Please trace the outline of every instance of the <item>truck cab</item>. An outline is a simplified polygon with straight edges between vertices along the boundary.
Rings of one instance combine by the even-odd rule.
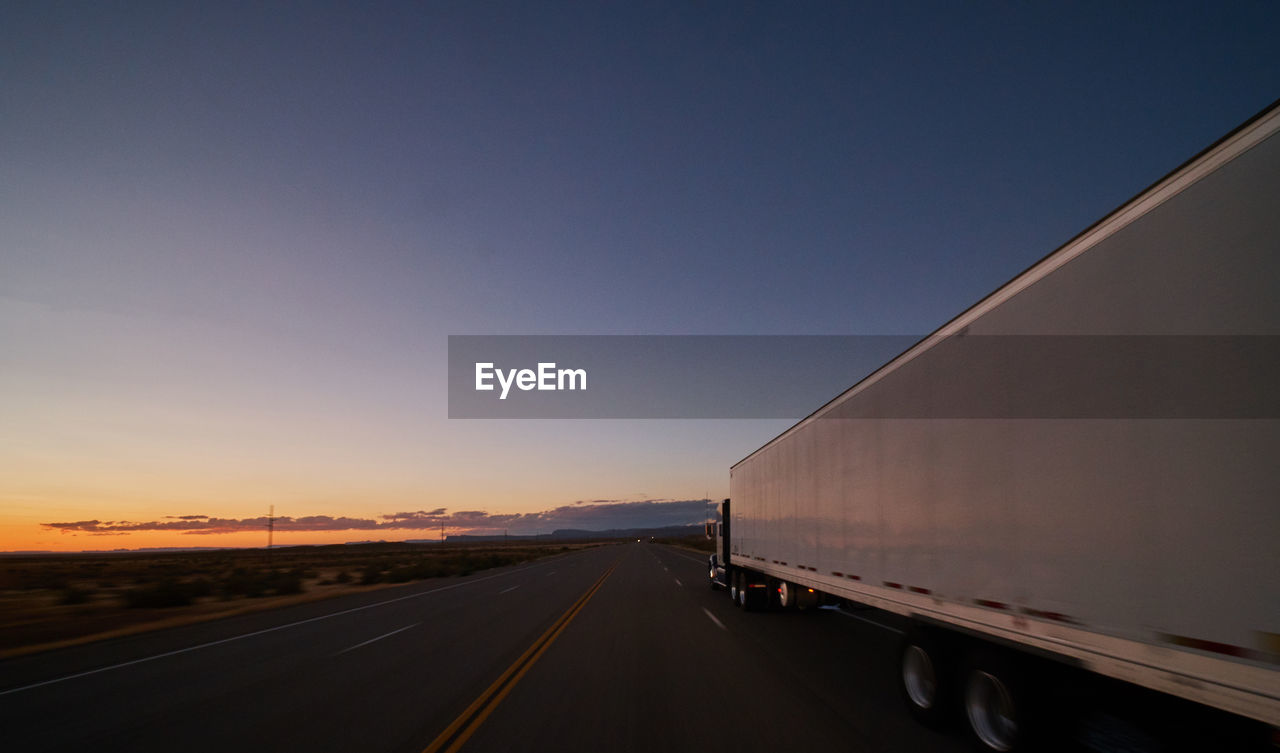
[[[726,499],[716,506],[715,519],[706,521],[705,530],[708,539],[714,541],[714,551],[708,559],[710,587],[714,590],[722,588],[729,588],[728,561],[728,549],[729,545],[728,530],[728,513],[730,500]]]

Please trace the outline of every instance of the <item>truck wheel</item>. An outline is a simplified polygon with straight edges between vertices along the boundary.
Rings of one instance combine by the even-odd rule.
[[[1020,675],[1005,656],[984,653],[978,653],[969,664],[964,676],[964,708],[973,740],[980,750],[1008,753],[1029,748],[1028,698]]]
[[[744,606],[744,587],[743,576],[741,572],[736,572],[730,577],[731,585],[731,597],[735,606],[740,607]]]
[[[753,588],[749,578],[744,575],[741,588],[742,598],[742,606],[747,611],[760,611],[768,608],[769,604],[768,593],[767,588]]]
[[[949,664],[942,648],[927,631],[913,627],[904,635],[900,653],[900,678],[902,694],[909,712],[920,723],[935,729],[941,727],[947,719],[951,699],[948,692],[950,680]]]
[[[711,566],[709,572],[709,585],[711,590],[714,591],[718,590],[718,585],[716,579],[716,570],[714,566]]]
[[[796,608],[797,596],[797,587],[793,584],[784,580],[777,581],[776,589],[778,605],[782,610],[793,610]]]

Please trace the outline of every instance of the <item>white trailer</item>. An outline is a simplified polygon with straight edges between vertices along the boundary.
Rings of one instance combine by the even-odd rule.
[[[1021,686],[1044,662],[1066,664],[1280,727],[1280,415],[1275,398],[1280,372],[1280,107],[1274,105],[732,467],[710,578],[747,608],[801,606],[837,599],[899,613],[912,621],[901,650],[901,689],[912,714],[930,724],[961,710],[979,743],[993,750],[1013,750],[1026,741]]]

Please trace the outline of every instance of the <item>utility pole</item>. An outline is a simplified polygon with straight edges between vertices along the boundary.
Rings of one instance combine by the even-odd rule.
[[[273,569],[272,560],[273,536],[274,522],[274,505],[271,505],[269,510],[268,529],[268,542],[267,553],[268,569]]]

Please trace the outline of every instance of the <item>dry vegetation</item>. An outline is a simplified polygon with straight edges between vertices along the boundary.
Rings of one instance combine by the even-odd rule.
[[[576,542],[571,544],[479,543],[460,545],[384,543],[262,550],[2,556],[0,560],[0,656],[13,655],[63,644],[201,620],[424,579],[466,575],[476,571],[518,563],[597,544]]]
[[[674,546],[693,551],[709,554],[714,552],[714,541],[700,534],[695,535],[676,537],[659,537],[650,539],[652,542]]]

